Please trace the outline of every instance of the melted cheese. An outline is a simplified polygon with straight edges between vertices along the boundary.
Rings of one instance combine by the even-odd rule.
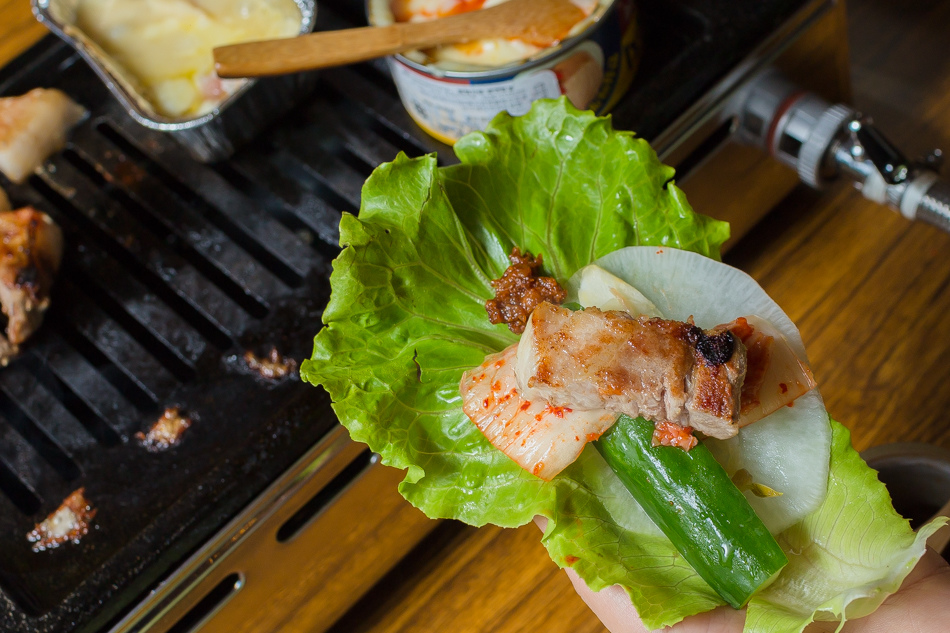
[[[293,0],[78,0],[76,26],[97,43],[140,83],[146,96],[160,113],[174,118],[206,112],[228,95],[229,89],[214,73],[211,51],[214,47],[243,41],[294,36],[300,32],[301,12]]]

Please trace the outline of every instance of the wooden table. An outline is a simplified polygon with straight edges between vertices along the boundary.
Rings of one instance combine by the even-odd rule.
[[[897,441],[929,442],[950,449],[950,236],[928,226],[910,223],[891,211],[863,200],[855,191],[843,186],[821,194],[799,188],[728,254],[727,261],[753,274],[799,325],[830,413],[851,429],[857,450]],[[446,522],[335,627],[335,633],[452,631],[580,633],[605,630],[572,591],[567,579],[548,558],[532,525],[515,530],[476,529]],[[950,150],[950,62],[945,35],[950,27],[950,2],[897,3],[884,0],[853,0],[849,6],[855,105],[874,115],[881,129],[912,157],[937,146]],[[45,30],[33,22],[26,0],[0,0],[0,65],[43,35]]]

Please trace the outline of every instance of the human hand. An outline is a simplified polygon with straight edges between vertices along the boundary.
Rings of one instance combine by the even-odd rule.
[[[904,581],[899,591],[889,596],[875,612],[866,617],[848,622],[841,633],[946,633],[950,628],[950,565],[932,549],[928,548],[924,555]],[[599,592],[592,592],[571,568],[565,568],[566,572],[578,594],[611,633],[650,633],[640,620],[626,593],[618,586],[609,587]],[[745,618],[745,611],[723,606],[712,611],[691,616],[664,630],[673,633],[741,633]],[[806,633],[829,633],[837,630],[838,622],[817,622],[806,628]],[[534,522],[544,531],[546,519],[537,516]]]

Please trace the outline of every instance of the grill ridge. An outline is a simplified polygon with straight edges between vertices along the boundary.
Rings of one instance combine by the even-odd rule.
[[[95,207],[80,208],[61,194],[58,183],[48,180],[48,171],[41,177],[31,177],[31,184],[46,199],[36,205],[47,210],[46,200],[53,203],[60,212],[81,224],[84,235],[79,238],[85,244],[91,239],[119,261],[137,271],[144,267],[151,275],[138,274],[139,278],[156,277],[159,285],[175,286],[176,279],[189,272],[189,264],[221,290],[227,298],[236,303],[251,316],[262,318],[269,310],[266,300],[243,286],[217,262],[211,261],[168,230],[165,226],[154,221],[154,216],[140,208],[137,201],[129,200],[128,207],[118,204],[112,208],[113,214],[106,222],[100,219]],[[246,325],[247,319],[228,309],[222,316],[229,316],[228,320],[216,319],[212,320],[229,335]],[[212,305],[222,305],[222,298],[211,297]],[[123,235],[116,231],[123,226],[128,226]],[[96,190],[93,195],[103,195]],[[61,214],[52,213],[56,218]]]
[[[122,114],[121,119],[117,113],[116,118],[122,124],[118,129],[111,125],[101,126],[100,131],[124,151],[134,158],[145,171],[158,179],[178,200],[178,206],[189,210],[189,215],[197,214],[227,236],[290,287],[298,287],[308,269],[300,264],[307,259],[307,247],[292,233],[265,214],[257,213],[252,204],[237,191],[233,189],[211,169],[202,165],[189,164],[183,150],[176,147],[148,156],[139,145],[142,141],[129,139],[125,133],[130,125],[137,125]],[[149,143],[149,137],[160,133],[147,130],[145,143]],[[194,242],[197,249],[203,245],[198,241]],[[151,144],[161,142],[157,138]]]
[[[348,147],[368,164],[375,165],[392,160],[398,152],[402,151],[412,158],[434,150],[424,148],[414,137],[380,123],[376,117],[369,114],[364,105],[336,89],[330,82],[324,81],[321,96],[322,100],[307,106],[304,110],[312,117],[326,116],[334,117],[334,130],[344,138]]]
[[[141,411],[154,409],[158,402],[157,398],[124,369],[113,361],[106,352],[102,350],[91,340],[64,318],[60,318],[57,313],[51,313],[47,318],[48,327],[55,330],[57,334],[91,366],[95,368],[96,372],[131,404]]]
[[[361,185],[366,176],[351,168],[344,162],[323,149],[318,143],[311,143],[288,131],[275,132],[273,139],[275,145],[287,153],[288,157],[296,163],[297,170],[309,175],[310,179],[319,182],[327,188],[323,193],[331,203],[335,203],[342,210],[353,212],[359,209]],[[319,127],[307,126],[303,128],[308,133],[319,137],[322,133]]]
[[[42,501],[36,492],[20,478],[4,457],[0,456],[0,490],[18,511],[24,515],[32,515],[40,509]]]
[[[324,187],[318,182],[301,181],[293,179],[289,173],[274,164],[274,156],[281,150],[261,144],[260,154],[268,157],[267,161],[245,159],[243,154],[238,156],[223,171],[229,181],[233,178],[243,187],[246,195],[255,200],[260,200],[262,205],[289,228],[300,236],[305,231],[313,249],[328,261],[338,254],[340,212],[315,192]],[[262,182],[268,183],[268,187],[263,187]]]
[[[45,360],[38,357],[35,350],[30,353],[24,355],[18,360],[18,364],[29,371],[37,381],[49,393],[78,421],[99,444],[106,447],[115,446],[123,441],[122,435],[106,422],[101,415],[91,408],[87,401],[80,397],[52,371],[49,365]]]
[[[61,304],[67,304],[57,312],[60,325],[65,326],[63,332],[72,329],[88,342],[142,392],[147,395],[151,402],[157,404],[167,399],[179,382],[148,353],[145,347],[110,317],[75,285],[72,279],[60,279],[58,296]]]
[[[144,267],[116,240],[98,230],[66,200],[49,188],[47,197],[58,203],[58,210],[70,213],[68,218],[58,217],[59,223],[63,229],[67,244],[82,244],[82,249],[77,249],[67,246],[65,256],[69,264],[76,266],[77,274],[85,279],[90,277],[99,279],[98,283],[103,283],[101,276],[115,283],[142,285],[141,294],[156,294],[187,323],[219,348],[228,348],[232,343],[229,333],[211,317],[183,299],[153,271]],[[86,234],[81,233],[74,224],[73,217],[90,229]],[[100,244],[107,246],[111,254],[99,248]],[[121,271],[110,275],[116,268]],[[123,277],[116,282],[116,275]],[[55,218],[60,214],[52,213]],[[125,277],[130,272],[131,277]]]
[[[64,394],[64,404],[71,409],[69,402],[74,397],[104,425],[108,426],[112,433],[101,431],[102,435],[107,437],[113,434],[124,440],[131,430],[137,430],[139,414],[132,402],[110,382],[85,358],[56,333],[52,326],[40,340],[31,346],[30,353],[24,357],[24,362],[37,367],[33,371],[39,375],[49,375],[49,381],[58,384]]]
[[[324,70],[321,75],[324,81],[338,93],[346,97],[370,118],[376,121],[376,125],[388,129],[399,142],[397,146],[404,150],[413,149],[408,155],[418,155],[438,151],[443,159],[454,161],[454,155],[447,146],[421,133],[416,125],[393,93],[358,72],[354,71],[354,67],[343,67]],[[412,130],[416,134],[410,134],[407,130]],[[390,83],[387,78],[386,84]]]
[[[353,212],[355,209],[351,202],[329,185],[323,175],[311,169],[297,156],[281,145],[273,144],[270,149],[270,159],[275,168],[286,174],[288,179],[298,181],[302,187],[314,193],[323,204],[323,206],[330,209],[338,221],[341,213],[345,211]]]
[[[32,446],[37,453],[46,461],[61,478],[67,481],[73,481],[79,478],[81,472],[79,466],[68,451],[63,447],[30,415],[9,395],[7,384],[0,386],[0,414],[21,437]]]
[[[197,361],[206,348],[203,339],[164,305],[154,301],[155,297],[136,284],[129,277],[121,278],[118,271],[100,270],[114,279],[113,283],[102,287],[81,269],[77,269],[71,279],[77,289],[95,302],[100,309],[136,340],[182,384],[194,379]],[[120,295],[115,285],[132,286]]]

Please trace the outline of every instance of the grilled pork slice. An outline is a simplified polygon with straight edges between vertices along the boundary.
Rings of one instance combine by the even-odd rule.
[[[59,90],[36,88],[22,96],[0,98],[0,170],[13,182],[20,183],[49,156],[63,147],[68,131],[84,116],[85,110]]]
[[[673,422],[717,438],[727,439],[737,434],[742,386],[746,371],[746,351],[740,340],[722,327],[706,332],[689,323],[646,317],[635,318],[625,312],[607,311],[591,308],[574,312],[545,303],[534,310],[519,345],[515,372],[520,394],[529,400],[544,400],[552,405],[583,410],[607,410],[625,413],[633,417],[642,416],[655,422]]]
[[[481,365],[465,373],[460,383],[460,392],[463,399],[463,410],[490,442],[525,470],[545,480],[550,480],[578,457],[587,442],[596,439],[613,424],[618,414],[604,409],[584,411],[552,405],[542,400],[524,399],[518,392],[514,369],[518,347],[516,343],[499,353],[487,356]]]
[[[8,318],[6,346],[0,344],[0,364],[5,365],[19,344],[23,343],[40,325],[44,312],[49,304],[49,293],[61,260],[63,244],[61,231],[49,216],[30,207],[0,214],[0,306]],[[6,355],[2,354],[5,346]]]

